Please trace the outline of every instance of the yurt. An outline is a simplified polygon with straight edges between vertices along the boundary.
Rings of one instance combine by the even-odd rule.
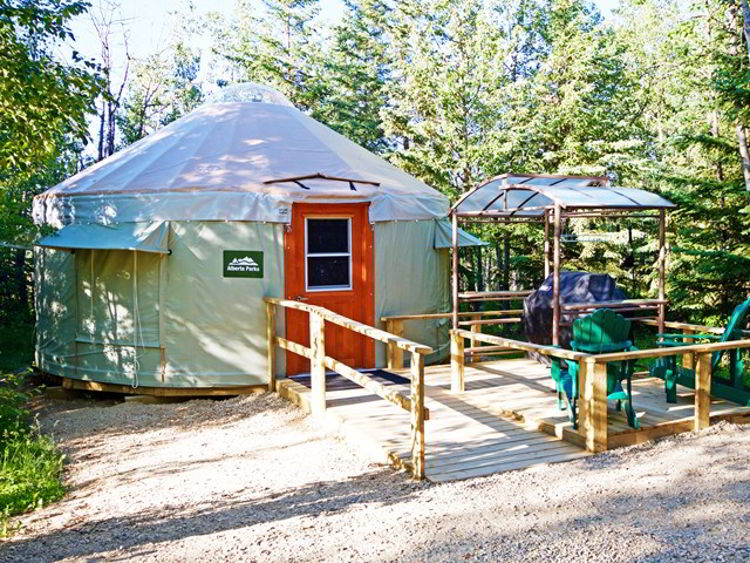
[[[267,383],[264,295],[303,300],[377,327],[381,316],[442,311],[449,309],[449,267],[450,227],[445,220],[450,204],[440,193],[301,112],[274,90],[250,84],[224,90],[224,98],[204,105],[171,124],[35,197],[33,209],[35,222],[57,229],[36,244],[36,365],[42,371],[69,379],[142,388],[215,389],[246,387]],[[333,355],[355,367],[381,367],[385,362],[385,349],[364,345],[359,339],[340,337],[329,343]],[[436,348],[436,358],[446,352],[447,321],[439,320],[407,327],[407,336]],[[307,338],[307,323],[279,314],[277,333],[296,340]],[[279,376],[309,371],[309,363],[303,357],[279,354]],[[461,244],[482,244],[462,232]]]

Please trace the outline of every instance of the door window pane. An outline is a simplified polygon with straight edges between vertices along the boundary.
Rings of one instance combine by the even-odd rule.
[[[335,253],[349,253],[349,219],[319,219],[307,218],[307,254]]]
[[[306,287],[307,291],[342,290],[351,289],[351,218],[306,218],[305,262],[306,276]]]
[[[313,288],[321,288],[326,287],[327,289],[348,288],[350,283],[349,268],[349,257],[308,257],[308,287]]]

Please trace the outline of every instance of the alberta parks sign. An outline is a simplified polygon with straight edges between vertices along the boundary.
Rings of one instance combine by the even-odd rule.
[[[251,251],[223,250],[223,277],[228,278],[263,278],[264,274],[264,263],[262,251]]]

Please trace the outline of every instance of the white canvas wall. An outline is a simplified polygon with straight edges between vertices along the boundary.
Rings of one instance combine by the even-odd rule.
[[[187,223],[172,223],[169,263],[163,323],[167,365],[164,385],[179,387],[199,387],[266,384],[267,376],[264,296],[280,297],[283,293],[283,225],[257,223],[191,222]],[[260,250],[264,252],[264,279],[222,278],[222,250]],[[278,369],[283,369],[283,353],[276,355],[282,362]]]
[[[443,312],[450,309],[450,255],[447,249],[434,249],[436,221],[411,221],[375,223],[375,317],[377,326],[384,329],[385,325],[379,321],[383,316]],[[431,346],[436,352],[425,359],[429,363],[433,363],[445,357],[448,351],[449,319],[406,321],[404,337]],[[378,345],[376,349],[376,362],[379,367],[387,365],[385,345]]]
[[[178,387],[220,387],[264,384],[267,379],[264,296],[282,297],[284,288],[283,253],[284,225],[253,222],[171,222],[169,236],[170,255],[138,253],[136,262],[132,250],[61,250],[37,247],[37,363],[40,368],[56,375],[128,385]],[[449,252],[434,249],[435,221],[375,223],[375,325],[382,316],[447,311],[449,304]],[[263,279],[223,277],[223,250],[262,250],[265,270]],[[447,350],[448,320],[407,321],[405,336],[437,349],[428,362],[444,356]],[[376,346],[376,363],[382,367],[386,362],[384,346]],[[284,353],[278,352],[277,374],[284,374]],[[278,315],[277,332],[284,335],[283,312]]]
[[[216,387],[262,384],[267,380],[264,295],[281,296],[283,289],[283,227],[277,224],[206,222],[171,223],[169,239],[170,256],[139,253],[134,262],[134,252],[125,250],[59,250],[36,247],[37,311],[37,365],[45,371],[62,376],[137,386],[196,387]],[[222,254],[224,250],[263,250],[265,275],[263,279],[223,278]],[[278,368],[283,371],[283,354]]]

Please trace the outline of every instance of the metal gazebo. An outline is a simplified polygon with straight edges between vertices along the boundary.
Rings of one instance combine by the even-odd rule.
[[[491,292],[459,292],[458,283],[459,258],[458,253],[458,221],[503,223],[532,222],[544,224],[544,269],[546,278],[552,269],[553,277],[553,304],[552,343],[557,346],[560,340],[561,306],[560,300],[561,238],[563,221],[567,219],[600,217],[611,218],[624,217],[654,219],[659,221],[658,286],[658,299],[627,300],[616,302],[594,303],[574,306],[577,311],[592,310],[601,307],[610,307],[618,310],[657,309],[659,331],[663,332],[666,312],[665,285],[666,246],[665,236],[667,211],[676,206],[659,195],[644,190],[611,186],[606,177],[594,177],[545,175],[503,174],[480,185],[465,194],[452,208],[452,277],[453,329],[459,328],[459,309],[461,301],[510,300],[528,292],[509,291]],[[550,260],[550,227],[553,241],[552,256]],[[480,321],[487,325],[493,321]]]

